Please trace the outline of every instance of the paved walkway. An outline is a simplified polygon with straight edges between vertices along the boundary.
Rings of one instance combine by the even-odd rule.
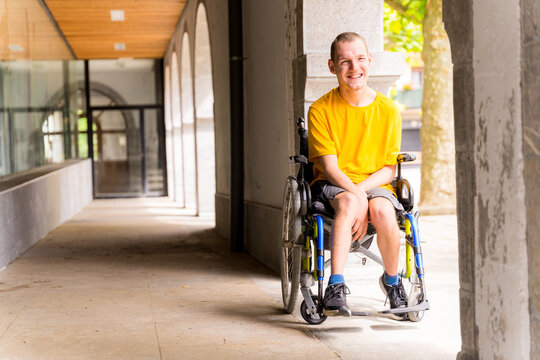
[[[455,216],[426,217],[421,224],[425,242],[424,247],[429,296],[432,306],[422,322],[415,324],[376,317],[347,319],[331,318],[319,327],[307,326],[299,316],[286,315],[281,311],[279,278],[246,254],[229,254],[227,243],[212,230],[213,220],[192,217],[167,200],[155,199],[96,200],[69,222],[57,228],[0,273],[0,359],[281,359],[454,359],[460,346],[457,280],[457,257]],[[370,262],[365,266],[352,258],[346,276],[363,280],[350,281],[351,303],[361,307],[384,308],[383,297],[375,282],[381,270]]]

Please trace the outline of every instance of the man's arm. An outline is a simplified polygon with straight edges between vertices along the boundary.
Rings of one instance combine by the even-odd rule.
[[[325,155],[320,157],[319,157],[324,173],[329,182],[361,197],[366,197],[366,192],[371,189],[390,183],[394,179],[396,170],[395,165],[388,165],[383,167],[369,176],[368,178],[358,184],[354,184],[338,167],[337,158],[335,155]]]
[[[336,155],[324,155],[319,157],[320,162],[325,176],[330,183],[356,195],[361,198],[366,198],[367,196],[364,190],[360,188],[351,181],[348,176],[343,173],[339,167]]]
[[[355,185],[358,188],[362,191],[365,192],[369,190],[390,183],[394,179],[396,170],[396,165],[386,165],[377,171],[373,173],[367,178],[363,181]]]

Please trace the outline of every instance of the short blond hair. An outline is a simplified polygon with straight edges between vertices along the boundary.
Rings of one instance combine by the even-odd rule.
[[[369,53],[367,42],[365,38],[361,35],[355,32],[343,32],[336,37],[331,44],[330,55],[331,60],[335,62],[338,59],[335,59],[336,55],[336,50],[338,42],[351,42],[358,39],[362,41],[364,44],[367,52]]]

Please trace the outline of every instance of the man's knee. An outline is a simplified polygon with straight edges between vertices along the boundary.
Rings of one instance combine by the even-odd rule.
[[[371,221],[373,222],[376,227],[378,223],[381,225],[386,224],[391,225],[395,224],[397,227],[397,222],[395,213],[395,209],[392,203],[387,199],[382,197],[373,199],[369,203],[369,213]]]
[[[367,204],[362,204],[359,198],[354,194],[350,192],[342,192],[333,199],[332,204],[337,214],[346,214],[352,217],[360,211],[361,211],[362,207],[366,207]]]

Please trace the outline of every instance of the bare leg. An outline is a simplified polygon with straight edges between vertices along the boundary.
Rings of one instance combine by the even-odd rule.
[[[394,206],[388,199],[382,197],[378,197],[369,201],[369,208],[370,218],[377,231],[377,243],[382,256],[386,271],[388,275],[393,276],[397,275],[399,256],[399,244],[400,238],[399,227],[397,223]]]
[[[366,199],[360,199],[355,195],[349,192],[342,192],[335,197],[330,203],[336,212],[332,231],[331,242],[331,270],[332,274],[343,274],[346,260],[350,249],[350,246],[353,235],[352,231],[354,225],[357,224],[359,217],[363,220],[364,225],[360,225],[360,229],[357,231],[366,232],[368,203]]]

